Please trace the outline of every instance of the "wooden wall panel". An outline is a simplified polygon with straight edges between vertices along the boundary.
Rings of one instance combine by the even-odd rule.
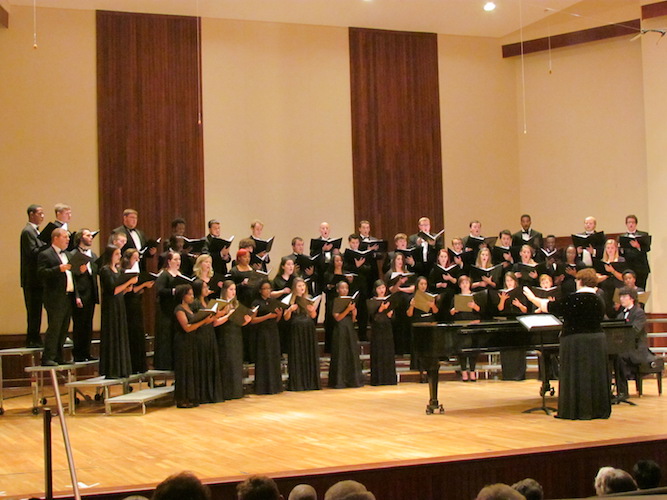
[[[416,233],[418,217],[430,216],[434,232],[442,229],[444,221],[437,48],[437,36],[433,34],[398,32],[352,28],[349,32],[350,48],[354,198],[355,220],[370,219],[374,234],[391,240],[398,231]]]
[[[131,206],[139,211],[139,225],[149,237],[169,236],[171,218],[184,217],[195,235],[201,236],[204,226],[204,183],[202,126],[200,118],[201,88],[199,18],[97,11],[98,131],[100,218],[102,234],[106,234],[122,223],[122,210]]]

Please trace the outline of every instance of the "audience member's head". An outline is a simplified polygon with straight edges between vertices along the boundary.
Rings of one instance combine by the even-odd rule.
[[[152,500],[210,500],[211,496],[209,488],[205,485],[191,472],[184,471],[170,476],[158,485],[153,494]]]
[[[512,485],[512,488],[517,491],[521,494],[528,500],[543,500],[544,495],[542,486],[535,480],[531,478],[526,478]]]
[[[519,492],[508,485],[503,483],[498,483],[486,486],[477,494],[476,500],[525,500],[525,497]]]
[[[595,488],[597,496],[602,496],[611,494],[638,490],[637,489],[637,485],[631,475],[623,470],[610,467],[601,467],[595,479]]]
[[[654,460],[639,460],[633,467],[632,474],[636,482],[639,489],[650,489],[659,487],[661,478],[661,468]]]
[[[279,500],[283,498],[278,489],[277,485],[274,480],[266,476],[260,475],[251,476],[241,483],[237,485],[237,500]]]
[[[289,495],[288,500],[317,500],[317,493],[315,489],[311,485],[305,484],[299,484],[292,489]]]
[[[126,497],[122,500],[150,500],[146,497],[141,495],[132,495],[130,496]]]
[[[370,492],[366,488],[364,485],[356,481],[350,480],[343,480],[335,484],[328,489],[325,494],[324,500],[375,500],[375,496]]]

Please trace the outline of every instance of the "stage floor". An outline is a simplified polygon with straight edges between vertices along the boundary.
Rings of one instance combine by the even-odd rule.
[[[644,381],[645,396],[633,399],[637,406],[622,405],[613,407],[612,417],[605,421],[564,421],[536,412],[528,415],[521,411],[540,405],[538,381],[509,382],[485,380],[476,383],[440,382],[440,400],[447,412],[427,416],[424,411],[428,398],[427,384],[408,383],[392,386],[306,392],[288,392],[271,396],[247,396],[243,399],[189,409],[158,405],[150,408],[144,417],[139,410],[104,417],[102,404],[79,406],[76,416],[66,416],[79,482],[96,490],[158,483],[170,474],[186,469],[194,472],[201,478],[220,478],[256,473],[269,474],[290,471],[300,471],[443,457],[469,457],[488,452],[508,453],[530,448],[553,446],[579,446],[604,440],[636,439],[663,434],[667,428],[667,396],[659,398],[655,380]],[[5,400],[6,413],[0,419],[0,496],[23,497],[43,490],[43,461],[42,418],[31,415],[31,400],[28,395]],[[53,418],[54,491],[72,492],[58,420]],[[6,398],[20,390],[5,391]]]

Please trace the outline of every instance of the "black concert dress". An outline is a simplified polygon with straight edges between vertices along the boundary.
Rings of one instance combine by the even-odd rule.
[[[255,394],[275,394],[283,391],[283,387],[281,371],[281,356],[278,323],[275,319],[269,319],[255,325],[256,344],[255,363]],[[259,317],[276,312],[270,307],[269,302],[263,299],[257,299],[252,304],[253,308],[259,306],[257,313],[258,318]]]
[[[290,337],[288,359],[288,370],[289,376],[288,391],[321,390],[319,350],[317,335],[314,321],[306,312],[300,308],[293,312],[289,321],[290,331]]]
[[[387,317],[388,310],[380,312],[378,311],[370,315],[370,341],[371,385],[397,385],[397,377],[395,361],[395,352],[391,318]]]
[[[357,335],[350,312],[341,320],[336,322],[333,333],[328,385],[332,388],[361,387],[364,385],[360,359],[360,349]]]
[[[114,272],[107,266],[103,266],[99,273],[102,295],[102,301],[100,355],[99,373],[109,378],[121,378],[129,376],[132,372],[131,358],[128,335],[125,305],[123,294],[115,294],[115,289],[118,284],[119,272]]]
[[[137,293],[130,291],[124,294],[127,322],[128,334],[131,357],[132,373],[142,373],[146,371],[146,344],[145,331],[143,319],[143,293]]]
[[[177,305],[173,290],[178,284],[176,277],[172,276],[169,272],[163,270],[159,275],[154,286],[157,292],[157,301],[155,331],[154,368],[158,370],[174,370],[173,353],[173,342],[175,326],[174,323],[174,310]]]
[[[225,400],[232,399],[238,399],[243,397],[243,340],[242,327],[236,324],[233,321],[229,320],[216,329],[223,387],[223,396]]]
[[[560,374],[559,385],[558,418],[586,420],[600,418],[608,418],[611,413],[611,397],[606,338],[600,323],[604,317],[605,309],[603,300],[594,293],[580,290],[567,296],[563,301],[548,303],[549,313],[563,314],[563,326],[560,345]]]

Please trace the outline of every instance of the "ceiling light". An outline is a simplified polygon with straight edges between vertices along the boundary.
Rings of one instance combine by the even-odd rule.
[[[488,1],[484,6],[484,10],[488,12],[492,11],[496,8],[496,4],[493,2]]]

